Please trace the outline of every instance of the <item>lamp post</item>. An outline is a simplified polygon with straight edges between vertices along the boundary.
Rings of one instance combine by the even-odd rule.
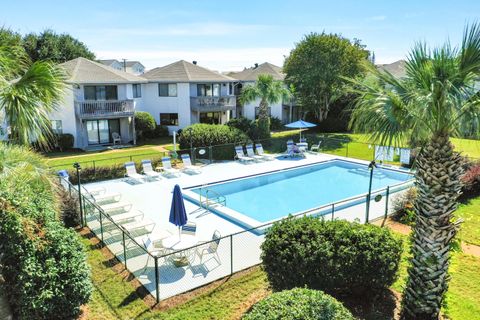
[[[73,165],[73,166],[76,170],[77,180],[77,184],[79,201],[80,211],[80,216],[82,227],[84,226],[83,213],[82,196],[81,192],[81,188],[80,173],[81,167],[79,163],[77,162],[76,161]]]
[[[195,163],[195,155],[193,149],[192,132],[193,130],[190,126],[188,129],[190,141],[190,146],[191,158],[194,165]]]
[[[367,197],[366,212],[366,223],[369,223],[369,216],[370,206],[371,194],[373,178],[373,174],[374,168],[378,168],[377,167],[376,163],[373,159],[368,166],[369,170],[370,169],[369,188]]]

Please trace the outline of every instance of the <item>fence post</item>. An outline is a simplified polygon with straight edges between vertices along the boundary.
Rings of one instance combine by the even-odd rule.
[[[349,141],[347,141],[346,148],[346,157],[348,157],[349,153]]]
[[[213,161],[212,147],[210,144],[209,149],[209,159],[210,165]]]
[[[370,200],[370,196],[368,193],[366,196],[366,208],[365,219],[366,219],[365,223],[368,224],[369,216],[369,210]]]
[[[230,256],[231,268],[230,272],[231,270],[231,276],[233,273],[233,236],[231,233],[230,238]]]
[[[122,233],[122,243],[123,247],[124,261],[125,268],[127,271],[127,256],[126,252],[125,237],[125,233],[123,229],[121,229]]]
[[[101,237],[102,247],[103,245],[104,240],[103,233],[103,225],[102,214],[100,210],[99,212],[99,216],[100,226]]]
[[[158,257],[156,256],[154,257],[155,265],[155,275],[156,293],[156,301],[158,304],[160,300],[159,283],[159,278],[158,261]]]
[[[95,160],[92,160],[93,164],[93,173],[95,177],[96,174],[96,165]]]
[[[130,162],[134,161],[133,160],[132,155],[129,156]]]
[[[193,147],[193,149],[192,147],[190,151],[191,153],[191,157],[193,165],[195,165],[196,161],[195,154],[195,147]]]
[[[332,203],[331,214],[332,212],[332,222],[334,219],[335,205],[336,204]]]
[[[387,186],[386,193],[385,207],[384,220],[382,223],[382,228],[386,220],[388,215],[388,211],[389,199],[390,189],[389,191],[390,186]]]

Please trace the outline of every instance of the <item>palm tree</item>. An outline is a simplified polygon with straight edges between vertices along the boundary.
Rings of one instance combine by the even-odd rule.
[[[275,81],[272,75],[261,74],[254,85],[248,85],[243,88],[241,95],[241,103],[248,103],[260,99],[258,119],[258,125],[260,133],[260,138],[270,138],[270,121],[268,111],[269,105],[277,103],[283,99],[288,99],[291,95],[289,90],[285,87],[281,81]]]
[[[31,62],[22,47],[16,46],[2,45],[0,49],[0,113],[9,126],[8,136],[10,141],[17,144],[28,145],[33,142],[46,146],[52,135],[48,114],[55,110],[64,93],[64,75],[62,70],[53,63],[46,61]]]
[[[431,50],[423,43],[416,44],[409,55],[406,64],[406,77],[397,79],[387,72],[383,73],[371,68],[372,77],[362,80],[351,80],[355,92],[359,95],[352,113],[351,127],[357,131],[370,133],[373,140],[385,145],[398,145],[413,137],[418,141],[426,141],[416,160],[416,183],[418,190],[418,197],[415,204],[416,222],[413,229],[411,264],[408,271],[408,280],[403,295],[402,319],[438,319],[441,307],[448,284],[449,253],[451,242],[459,227],[460,221],[455,221],[453,214],[457,207],[457,200],[462,188],[461,177],[463,173],[460,155],[454,151],[454,147],[450,141],[450,136],[478,135],[480,116],[480,96],[474,82],[480,77],[480,25],[476,23],[465,29],[461,48],[452,48],[449,43]]]

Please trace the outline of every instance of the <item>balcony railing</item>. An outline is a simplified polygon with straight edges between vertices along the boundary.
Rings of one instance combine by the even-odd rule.
[[[133,100],[110,100],[108,101],[75,101],[75,110],[78,117],[84,119],[110,118],[115,117],[126,117],[133,116],[135,111]]]
[[[236,96],[230,95],[231,96],[226,96],[212,97],[208,96],[196,97],[190,97],[191,109],[192,111],[207,112],[221,111],[234,110],[236,106]]]

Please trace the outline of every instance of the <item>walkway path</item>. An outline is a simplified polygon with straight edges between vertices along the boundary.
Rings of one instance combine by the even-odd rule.
[[[407,235],[411,233],[411,227],[407,225],[397,222],[389,218],[386,219],[388,220],[379,219],[374,221],[373,224],[378,225],[382,225],[387,227],[391,229],[396,232],[400,233],[404,235]],[[461,243],[462,250],[464,253],[472,255],[478,257],[480,257],[480,246],[475,245],[464,242]]]

